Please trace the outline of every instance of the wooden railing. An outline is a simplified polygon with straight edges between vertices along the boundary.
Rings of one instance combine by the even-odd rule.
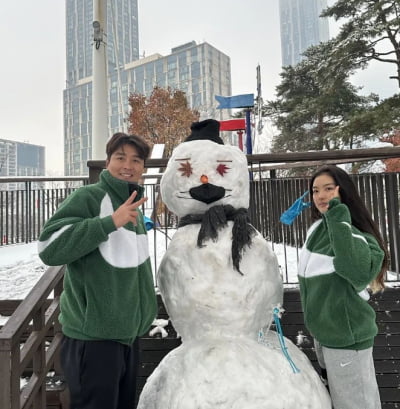
[[[59,371],[58,358],[58,352],[62,336],[58,316],[60,308],[59,299],[62,289],[64,267],[49,267],[29,294],[19,305],[0,331],[0,409],[7,409],[46,409],[46,376],[50,370]],[[21,388],[20,384],[22,376],[26,371],[30,372],[29,382]],[[48,298],[53,291],[52,299]]]

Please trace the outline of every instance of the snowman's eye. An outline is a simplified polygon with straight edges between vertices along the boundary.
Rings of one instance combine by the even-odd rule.
[[[222,176],[224,176],[225,172],[226,174],[230,168],[226,166],[227,165],[221,163],[221,164],[218,165],[216,170],[217,170],[218,173]]]
[[[193,170],[189,161],[186,161],[186,163],[181,163],[181,165],[178,171],[182,172],[181,175],[182,176],[190,177],[190,176],[193,172]]]

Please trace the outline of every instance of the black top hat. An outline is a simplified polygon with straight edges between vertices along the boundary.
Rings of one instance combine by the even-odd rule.
[[[191,126],[191,134],[184,141],[203,140],[209,140],[219,144],[224,144],[223,140],[220,138],[219,133],[220,125],[219,121],[212,119],[208,119],[198,122],[193,122]]]

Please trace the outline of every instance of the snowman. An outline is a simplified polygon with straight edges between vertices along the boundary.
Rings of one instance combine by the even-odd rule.
[[[260,329],[268,328],[272,321],[272,313],[282,304],[283,288],[276,257],[271,248],[258,231],[248,222],[249,192],[249,176],[246,156],[236,147],[224,145],[219,135],[219,121],[208,119],[191,125],[192,134],[174,150],[161,181],[161,196],[168,208],[179,217],[179,225],[162,260],[157,274],[159,288],[167,311],[174,327],[181,337],[182,344],[167,355],[147,380],[138,403],[138,409],[291,409],[296,408],[331,409],[330,396],[306,356],[290,340],[285,339],[286,357],[275,331],[269,331],[260,343]]]

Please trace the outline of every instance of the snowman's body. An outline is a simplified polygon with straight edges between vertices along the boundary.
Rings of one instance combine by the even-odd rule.
[[[220,231],[217,242],[207,241],[204,247],[198,248],[196,244],[199,229],[199,225],[189,225],[181,228],[176,232],[160,265],[158,277],[158,285],[168,312],[175,328],[181,337],[183,342],[187,340],[226,337],[247,337],[257,340],[259,331],[273,307],[282,302],[282,287],[276,257],[265,240],[258,234],[253,239],[251,250],[246,251],[240,264],[242,275],[233,268],[231,259],[232,227],[233,222],[228,222],[228,226]],[[269,274],[269,269],[274,272]]]
[[[180,227],[174,235],[158,270],[158,284],[167,310],[174,327],[182,338],[182,345],[169,353],[149,378],[140,397],[138,409],[262,409],[291,409],[296,408],[327,409],[331,407],[329,397],[317,374],[304,354],[288,340],[285,340],[291,356],[300,372],[294,373],[288,361],[282,352],[275,332],[270,331],[262,344],[258,341],[260,329],[270,326],[273,308],[282,302],[282,284],[276,257],[269,245],[259,233],[255,232],[250,246],[245,246],[240,263],[240,272],[233,266],[232,257],[233,221],[229,221],[218,232],[218,238],[205,240],[199,248],[197,240],[200,228],[200,224],[191,224]],[[238,208],[248,208],[248,184],[247,161],[245,155],[237,149],[207,141],[184,142],[175,149],[161,183],[163,199],[169,208],[181,217],[191,213],[202,214],[214,205],[228,204]],[[224,195],[219,199],[209,203],[191,199],[190,189],[199,185],[199,179],[224,188]],[[229,167],[215,171],[221,163],[228,163]],[[202,198],[196,189],[194,196]],[[222,191],[216,189],[218,198]],[[207,187],[213,194],[215,189]]]

